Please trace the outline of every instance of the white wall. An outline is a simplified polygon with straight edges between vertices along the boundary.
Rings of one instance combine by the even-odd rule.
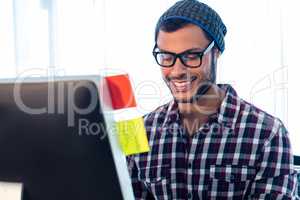
[[[124,72],[130,74],[141,114],[146,113],[167,101],[171,98],[170,93],[162,81],[160,71],[153,58],[151,53],[154,42],[154,28],[157,20],[162,12],[176,1],[172,0],[54,0],[30,0],[26,1],[18,0],[0,0],[0,78],[12,77],[27,74],[46,75],[50,73],[60,75],[99,74]],[[217,10],[222,17],[228,29],[225,53],[221,56],[218,68],[218,82],[233,84],[240,96],[283,120],[290,132],[290,136],[295,154],[300,155],[300,146],[296,144],[300,139],[298,132],[300,128],[298,121],[298,77],[300,63],[299,59],[300,33],[299,22],[300,14],[296,0],[285,1],[281,0],[204,0],[210,5]]]
[[[287,80],[288,95],[287,102],[288,107],[287,111],[288,115],[287,121],[287,125],[291,135],[290,136],[294,151],[295,155],[300,155],[300,147],[299,143],[300,139],[300,135],[299,110],[299,100],[300,96],[299,91],[300,82],[299,84],[300,64],[299,54],[300,40],[300,26],[298,26],[300,17],[299,7],[299,2],[295,0],[290,0],[288,4],[284,4],[284,24],[283,28],[284,32],[284,40],[285,54],[286,65],[288,69]]]
[[[52,74],[63,75],[96,74],[104,74],[109,71],[130,73],[141,113],[146,113],[170,99],[170,93],[162,81],[159,68],[155,63],[151,53],[154,42],[153,35],[156,22],[162,12],[176,1],[172,0],[127,0],[66,0],[62,1],[54,0],[32,0],[28,1],[16,0],[0,0],[1,17],[0,30],[0,51],[1,55],[0,66],[1,70],[0,78],[31,74],[32,76]],[[295,25],[300,16],[297,10],[297,1],[269,0],[228,0],[224,1],[212,0],[203,0],[219,12],[228,28],[226,39],[226,49],[220,60],[218,68],[218,82],[232,84],[237,90],[240,96],[283,120],[290,130],[292,141],[298,141],[296,131],[300,128],[297,124],[296,94],[298,66],[300,62],[297,58],[297,50],[299,46],[299,28]],[[300,154],[300,149],[294,144],[295,153]]]

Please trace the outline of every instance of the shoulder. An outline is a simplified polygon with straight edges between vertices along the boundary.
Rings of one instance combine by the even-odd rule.
[[[236,126],[241,127],[245,127],[248,131],[251,130],[258,132],[260,132],[259,137],[259,138],[263,139],[268,140],[272,139],[277,134],[283,134],[287,135],[288,133],[282,121],[278,118],[261,109],[250,103],[246,101],[241,99],[240,109],[238,118]]]
[[[154,126],[157,127],[158,127],[162,126],[166,119],[168,114],[169,107],[172,106],[172,102],[168,102],[170,103],[167,103],[158,107],[151,112],[143,116],[144,122],[146,129],[148,129]]]
[[[271,138],[277,133],[282,130],[284,130],[283,132],[287,133],[286,129],[280,119],[274,116],[241,98],[240,98],[235,90],[229,85],[220,85],[226,92],[226,96],[222,105],[222,109],[221,116],[222,121],[229,122],[234,124],[233,128],[238,132],[246,136],[255,137],[259,137],[259,139],[266,139]]]
[[[155,135],[161,135],[156,133],[161,133],[161,129],[160,129],[163,125],[165,121],[168,117],[168,112],[171,105],[172,107],[172,101],[170,102],[165,104],[158,107],[151,112],[143,116],[148,142],[148,143],[150,147],[150,152],[146,152],[132,155],[131,156],[127,156],[127,161],[129,166],[131,161],[132,162],[136,163],[138,167],[143,166],[144,166],[149,154],[151,154],[151,150],[153,146],[153,142],[154,138]],[[157,137],[154,139],[159,139],[159,137]]]

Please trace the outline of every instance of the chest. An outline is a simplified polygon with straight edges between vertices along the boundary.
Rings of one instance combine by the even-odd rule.
[[[139,166],[139,178],[154,195],[164,195],[163,191],[167,191],[171,194],[173,199],[187,199],[187,195],[193,195],[194,199],[205,199],[213,195],[222,196],[222,194],[227,195],[229,191],[238,191],[235,193],[231,193],[233,196],[239,194],[239,198],[243,197],[246,187],[251,183],[256,173],[255,167],[256,153],[258,151],[259,145],[252,144],[251,141],[242,138],[232,133],[230,129],[216,130],[218,128],[204,127],[202,131],[190,138],[179,131],[173,130],[172,134],[157,135],[150,140],[151,151],[144,157],[140,159]]]

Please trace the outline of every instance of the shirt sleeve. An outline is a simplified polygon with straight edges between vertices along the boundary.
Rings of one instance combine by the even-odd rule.
[[[153,199],[151,195],[148,191],[143,182],[138,179],[138,169],[135,161],[133,156],[127,156],[126,159],[130,177],[131,177],[132,187],[133,187],[134,195],[136,200],[149,200]]]
[[[293,160],[293,156],[290,143],[287,132],[284,126],[280,124],[280,126],[276,132],[269,141],[267,141],[263,148],[261,155],[260,165],[254,181],[250,186],[250,196],[249,194],[250,199],[298,199],[297,194],[297,173],[294,169]]]

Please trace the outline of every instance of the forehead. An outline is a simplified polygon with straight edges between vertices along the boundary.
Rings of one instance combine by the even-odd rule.
[[[157,44],[160,49],[177,53],[185,51],[185,50],[197,48],[203,49],[208,45],[209,41],[206,36],[203,30],[199,27],[193,24],[189,24],[173,32],[167,32],[160,30],[158,34],[157,40]]]

